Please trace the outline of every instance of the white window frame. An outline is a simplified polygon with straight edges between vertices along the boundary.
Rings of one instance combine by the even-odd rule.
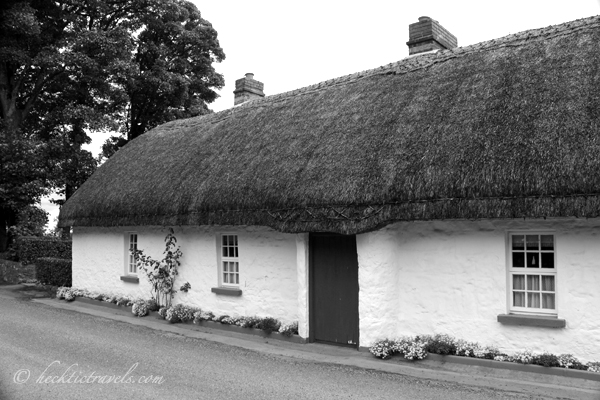
[[[239,235],[235,233],[222,233],[217,236],[218,274],[219,272],[219,286],[226,287],[233,287],[238,288],[240,285],[240,271],[239,248]],[[224,244],[224,238],[227,238],[227,244]]]
[[[516,314],[554,316],[558,316],[558,282],[557,247],[557,239],[555,231],[510,231],[507,236],[507,271],[508,305],[509,313]],[[525,300],[527,305],[528,299],[528,293],[540,293],[540,308],[514,306],[514,291],[525,293]],[[547,290],[543,290],[543,282],[539,280],[539,290],[529,290],[527,275],[532,276],[554,276],[554,291]],[[513,236],[524,236],[526,242],[528,236],[538,236],[538,250],[528,249],[525,243],[523,250],[513,250]],[[554,309],[550,309],[542,308],[543,301],[542,294],[554,294]],[[541,245],[541,236],[552,236],[553,240],[553,250],[542,250]],[[553,264],[553,268],[541,268],[543,252],[547,254],[552,253]],[[513,253],[522,253],[524,254],[524,267],[513,267]],[[537,259],[540,264],[537,268],[527,267],[527,259],[529,254],[539,254]],[[514,275],[525,275],[525,289],[514,288]]]
[[[134,257],[130,250],[133,244],[137,250],[138,244],[139,236],[137,232],[126,232],[124,240],[125,242],[125,275],[131,275],[136,276],[138,275]]]

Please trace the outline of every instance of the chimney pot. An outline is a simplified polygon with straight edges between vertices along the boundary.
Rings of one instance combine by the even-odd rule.
[[[242,104],[242,103],[258,98],[266,96],[263,91],[264,88],[264,84],[254,79],[254,73],[246,73],[244,78],[239,79],[235,81],[234,100],[234,105]]]
[[[442,26],[435,20],[426,16],[418,17],[418,22],[409,25],[409,40],[407,44],[409,48],[409,56],[434,50],[441,50],[457,48],[457,38]]]

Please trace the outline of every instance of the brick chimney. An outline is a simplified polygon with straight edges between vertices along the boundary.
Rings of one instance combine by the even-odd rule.
[[[409,55],[413,55],[439,49],[439,50],[450,49],[457,47],[457,38],[439,24],[439,22],[429,17],[424,16],[419,18],[419,22],[415,23],[409,25],[409,40],[407,44],[409,48]]]
[[[246,73],[244,78],[239,79],[235,81],[236,88],[233,93],[234,93],[234,105],[237,105],[253,99],[266,96],[263,92],[264,84],[254,79],[254,73]]]

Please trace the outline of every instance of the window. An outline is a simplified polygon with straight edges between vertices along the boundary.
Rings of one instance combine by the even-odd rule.
[[[133,253],[133,251],[137,250],[137,242],[138,240],[137,233],[129,232],[128,237],[127,243],[128,243],[127,249],[128,249],[127,255],[128,253],[127,262],[127,273],[133,275],[137,274],[136,258]]]
[[[226,286],[239,286],[239,268],[238,239],[237,235],[224,234],[221,235],[220,248],[220,275],[221,285]]]
[[[545,314],[556,314],[556,279],[555,236],[551,234],[539,233],[511,233],[509,237],[510,250],[509,263],[510,299],[510,310],[514,312]]]

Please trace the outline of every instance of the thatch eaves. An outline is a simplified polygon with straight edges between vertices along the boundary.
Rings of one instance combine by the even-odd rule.
[[[330,231],[345,233],[365,232],[401,220],[567,217],[600,217],[600,16],[525,32],[476,45],[409,58],[379,68],[327,81],[291,92],[270,96],[219,113],[164,124],[137,138],[108,160],[62,207],[59,224],[63,226],[210,225],[266,225],[285,232]]]

